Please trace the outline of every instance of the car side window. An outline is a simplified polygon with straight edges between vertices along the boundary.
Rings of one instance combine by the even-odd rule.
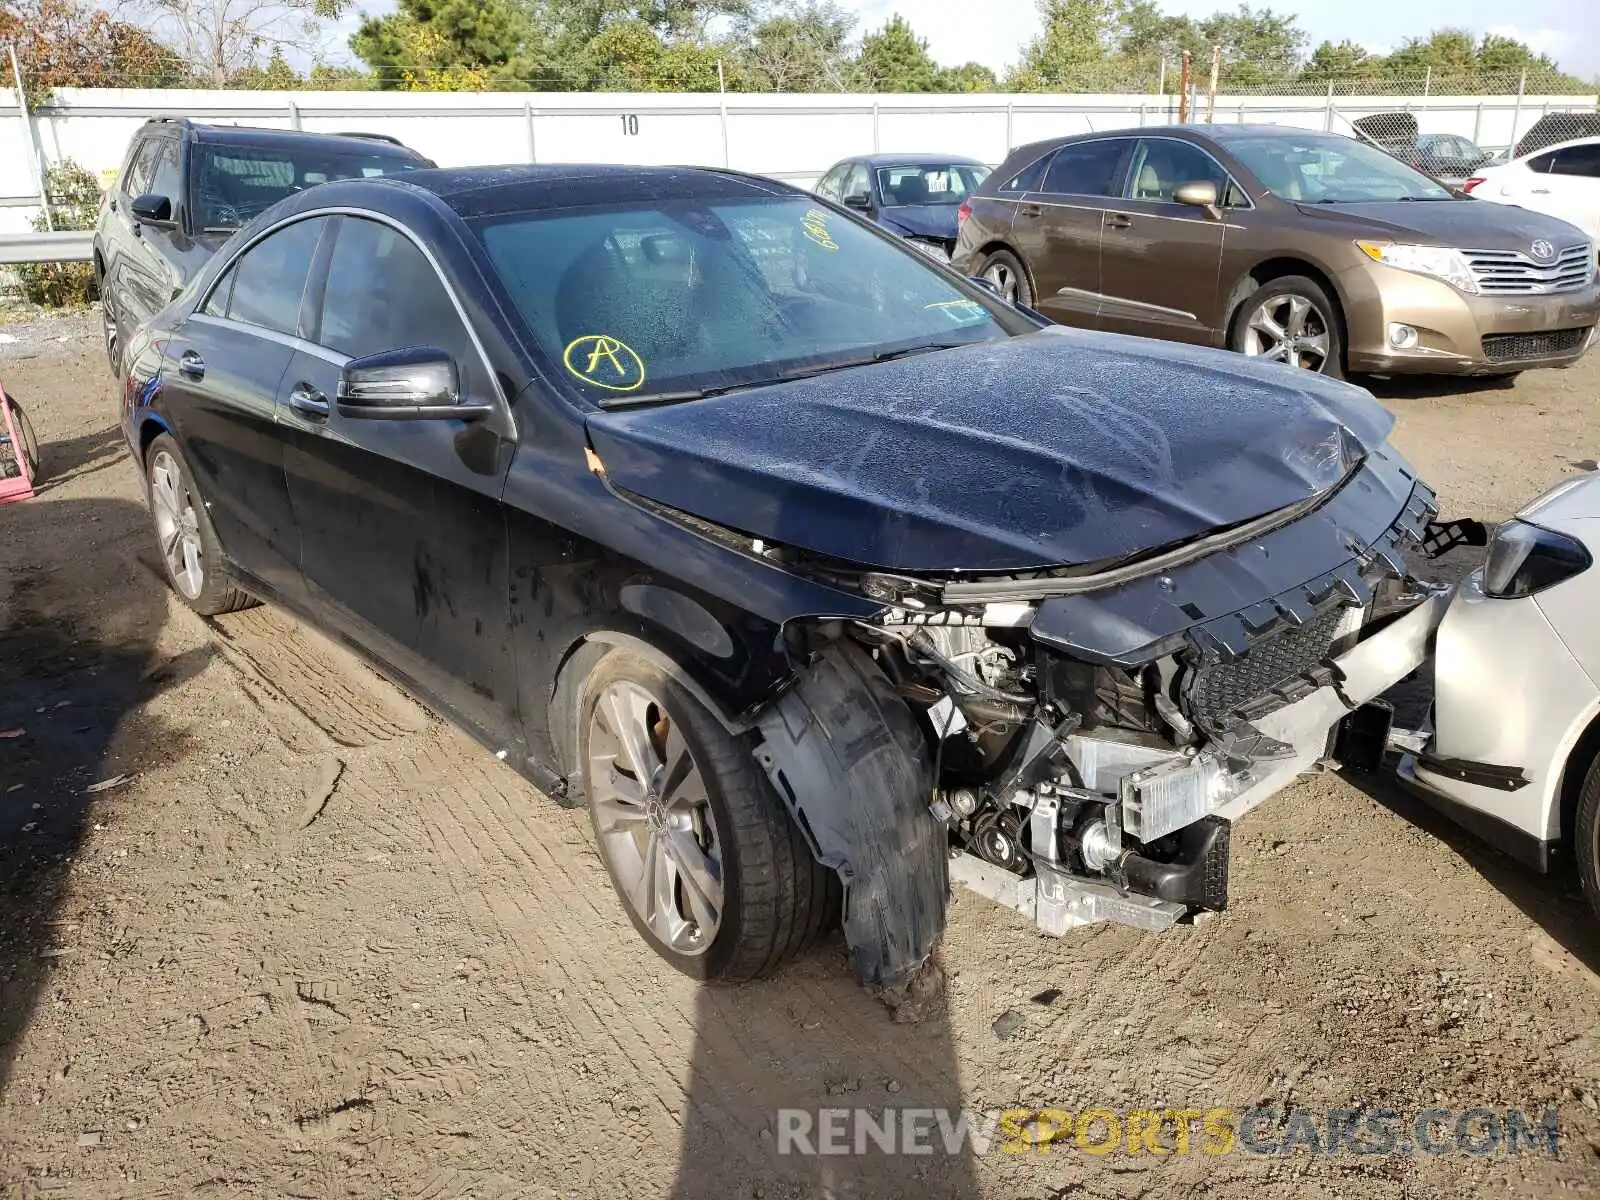
[[[846,177],[841,193],[842,197],[848,197],[856,195],[864,195],[870,198],[871,188],[866,166],[862,163],[857,163],[852,165]]]
[[[1053,194],[1096,197],[1108,197],[1117,193],[1118,170],[1128,139],[1102,139],[1080,144],[1070,144],[1059,148],[1047,169],[1041,190]]]
[[[126,197],[133,198],[148,192],[148,185],[152,176],[155,159],[161,148],[163,139],[152,136],[144,139],[131,157],[121,180],[121,190]]]
[[[1586,145],[1572,146],[1554,153],[1548,169],[1549,174],[1600,178],[1600,143]]]
[[[450,352],[462,373],[464,388],[477,362],[476,350],[466,328],[433,264],[409,237],[387,224],[348,216],[341,219],[332,250],[318,336],[319,343],[342,354],[358,357],[416,346],[433,346]]]
[[[175,213],[182,200],[182,183],[178,156],[180,147],[174,142],[164,141],[155,162],[150,181],[145,190],[150,193],[167,197],[171,201]]]
[[[326,218],[315,218],[294,223],[268,236],[245,252],[230,270],[231,288],[226,315],[232,320],[294,336],[302,336],[299,320],[302,298],[319,238],[327,223]],[[230,284],[226,276],[212,299]]]
[[[838,185],[846,167],[841,165],[835,167],[828,172],[818,184],[816,190],[818,194],[830,199],[839,199],[840,194]]]
[[[1016,175],[1004,184],[1000,190],[1006,192],[1019,191],[1017,192],[1036,191],[1042,188],[1046,171],[1052,160],[1052,154],[1046,153],[1025,167]]]
[[[1125,196],[1134,200],[1174,203],[1176,189],[1189,182],[1208,182],[1213,184],[1219,197],[1225,196],[1229,180],[1227,173],[1215,159],[1190,143],[1162,138],[1140,139],[1133,157]]]

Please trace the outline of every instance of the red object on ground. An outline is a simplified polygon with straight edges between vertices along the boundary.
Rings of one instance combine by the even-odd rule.
[[[2,386],[0,387],[0,431],[8,440],[12,456],[19,466],[20,475],[13,477],[0,478],[0,504],[24,500],[32,497],[34,492],[21,428],[13,416],[12,408]]]

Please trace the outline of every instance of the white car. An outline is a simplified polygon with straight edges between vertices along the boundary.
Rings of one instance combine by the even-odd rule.
[[[1499,165],[1480,167],[1463,185],[1463,190],[1480,199],[1527,208],[1571,222],[1592,239],[1600,239],[1600,137],[1588,137],[1555,144]]]
[[[1437,632],[1434,661],[1435,689],[1430,736],[1417,753],[1402,758],[1399,772],[1433,804],[1510,855],[1544,871],[1568,857],[1575,859],[1586,896],[1600,915],[1600,620],[1600,572],[1592,569],[1600,538],[1600,472],[1565,479],[1493,531],[1484,563],[1461,583]]]

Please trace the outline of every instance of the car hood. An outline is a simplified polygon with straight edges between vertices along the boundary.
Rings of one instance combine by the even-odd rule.
[[[1300,204],[1297,208],[1307,215],[1346,223],[1354,236],[1389,236],[1468,249],[1514,250],[1527,254],[1534,239],[1546,239],[1563,249],[1585,240],[1585,235],[1573,225],[1554,217],[1516,207],[1464,197],[1459,199],[1430,201],[1398,201],[1328,205]]]
[[[879,210],[879,223],[904,236],[925,237],[943,240],[954,240],[958,234],[958,207],[953,205],[925,205],[907,206],[885,206]]]
[[[590,440],[612,482],[626,491],[759,538],[865,566],[902,571],[1005,571],[1109,560],[1181,541],[1283,508],[1330,489],[1387,436],[1394,419],[1364,391],[1322,377],[1211,350],[1055,327],[1030,334],[693,401],[592,414]]]

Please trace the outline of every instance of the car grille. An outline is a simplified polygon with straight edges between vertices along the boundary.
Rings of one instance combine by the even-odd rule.
[[[1569,353],[1580,349],[1591,330],[1591,326],[1569,329],[1528,333],[1495,334],[1482,336],[1483,353],[1490,362],[1501,362],[1534,359]]]
[[[1552,263],[1540,264],[1521,252],[1504,250],[1462,250],[1481,292],[1488,295],[1524,295],[1564,293],[1581,289],[1593,279],[1596,265],[1594,247],[1586,242],[1563,249]]]
[[[1340,624],[1348,610],[1336,604],[1301,626],[1286,626],[1252,644],[1247,652],[1232,661],[1209,658],[1196,666],[1187,687],[1189,716],[1204,729],[1214,732],[1240,721],[1252,719],[1301,697],[1324,681],[1312,678],[1329,654]]]

